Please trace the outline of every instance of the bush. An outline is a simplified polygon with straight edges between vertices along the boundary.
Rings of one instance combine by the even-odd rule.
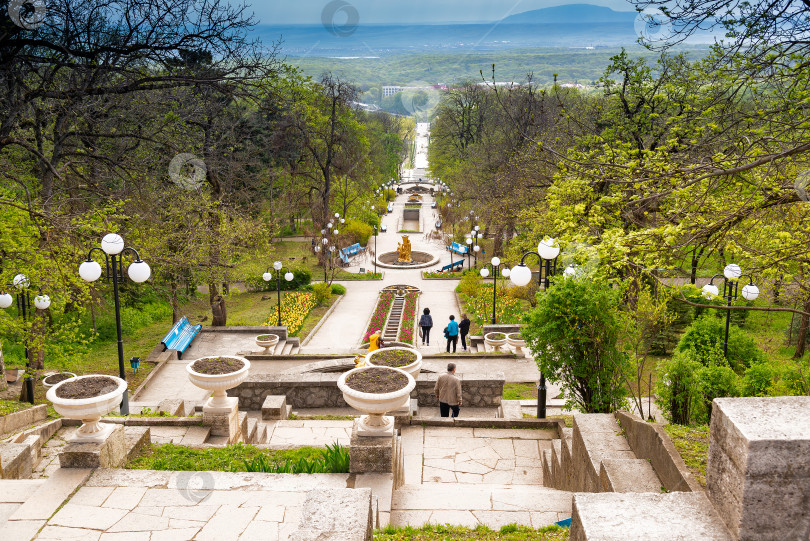
[[[665,417],[672,423],[686,425],[690,424],[700,410],[702,404],[701,397],[700,381],[698,375],[703,364],[694,359],[694,353],[690,351],[676,353],[671,359],[666,359],[659,362],[657,369],[659,375],[656,386],[656,403],[662,411]]]
[[[367,246],[369,239],[373,234],[373,230],[372,226],[364,222],[354,219],[348,219],[341,227],[341,232],[346,234],[355,242],[359,243],[363,246]]]
[[[770,395],[770,390],[779,374],[779,368],[773,365],[769,362],[752,364],[746,371],[741,383],[741,392],[742,396],[750,396],[761,397]]]
[[[456,289],[457,292],[472,297],[479,296],[483,284],[483,280],[479,274],[465,274],[461,279]]]
[[[619,301],[618,294],[607,283],[592,280],[582,281],[575,278],[561,279],[539,297],[537,307],[526,314],[521,333],[534,354],[540,370],[553,383],[561,382],[566,391],[569,405],[588,413],[609,413],[621,407],[628,392],[621,382],[621,375],[627,371],[628,359],[618,350],[617,341],[620,325],[618,309]]]
[[[317,305],[320,306],[326,303],[331,297],[332,290],[330,285],[325,282],[321,282],[312,285],[312,290],[315,295]]]
[[[519,300],[525,300],[534,308],[537,304],[537,298],[538,286],[536,282],[533,281],[525,286],[514,286],[506,289],[506,296]]]
[[[311,273],[305,269],[295,269],[292,271],[294,276],[292,281],[288,282],[282,276],[280,284],[280,289],[286,291],[298,290],[311,283]],[[246,288],[251,292],[276,291],[277,285],[274,272],[273,278],[266,283],[261,275],[257,276],[251,276],[245,279]]]
[[[739,378],[731,368],[726,365],[712,363],[702,368],[698,374],[703,401],[702,407],[700,411],[702,418],[697,420],[699,424],[708,424],[711,418],[712,406],[712,402],[715,398],[720,397],[739,396],[739,386],[738,382]],[[717,353],[722,360],[722,351]]]
[[[697,360],[701,361],[703,365],[708,365],[708,359],[718,347],[722,352],[725,330],[725,321],[711,316],[704,316],[695,320],[683,336],[678,345],[678,351],[690,350],[694,352]],[[737,326],[730,326],[729,333],[728,354],[727,358],[730,366],[737,374],[743,374],[748,366],[766,361],[764,353],[756,347],[754,340]]]
[[[346,294],[346,289],[343,285],[337,284],[332,284],[331,286],[331,290],[332,294],[338,295],[342,295]]]

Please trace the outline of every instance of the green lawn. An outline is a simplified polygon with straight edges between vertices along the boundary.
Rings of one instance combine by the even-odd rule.
[[[28,403],[22,403],[16,400],[10,400],[0,399],[0,416],[2,416],[17,412],[26,409],[32,405]]]
[[[709,428],[707,425],[695,426],[685,426],[672,424],[668,424],[663,426],[678,451],[683,459],[687,467],[701,485],[706,487],[706,472],[709,444]]]
[[[503,400],[520,400],[537,399],[537,388],[535,383],[505,383],[503,387]]]
[[[274,462],[281,462],[288,460],[296,461],[302,458],[309,460],[320,458],[323,453],[323,448],[305,447],[283,450],[275,450],[259,449],[251,445],[245,445],[240,443],[222,448],[196,449],[172,444],[158,445],[150,444],[141,454],[126,465],[128,469],[162,470],[175,471],[246,471],[244,461],[253,459],[261,455]]]
[[[420,527],[388,527],[374,531],[373,537],[374,541],[450,541],[475,540],[498,541],[564,541],[569,539],[570,529],[554,526],[538,529],[512,524],[501,527],[500,530],[493,530],[484,526],[474,528],[446,525],[427,525]]]

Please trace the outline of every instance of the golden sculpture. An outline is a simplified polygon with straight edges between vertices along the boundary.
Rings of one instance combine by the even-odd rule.
[[[417,194],[412,194],[414,195],[410,195],[408,199],[408,202],[419,202],[422,200],[421,196]]]
[[[359,354],[354,358],[355,368],[359,368],[365,366],[365,355]]]
[[[404,263],[408,263],[412,262],[411,255],[411,244],[408,235],[402,235],[402,242],[398,244],[397,252],[399,257],[398,258],[398,262]]]

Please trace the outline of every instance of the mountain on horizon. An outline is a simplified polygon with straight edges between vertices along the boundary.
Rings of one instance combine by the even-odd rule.
[[[633,23],[637,15],[636,11],[616,11],[607,7],[588,4],[568,4],[528,11],[512,15],[501,20],[500,24],[583,24],[606,23]]]

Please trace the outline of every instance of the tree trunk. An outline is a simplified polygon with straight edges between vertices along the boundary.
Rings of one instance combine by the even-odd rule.
[[[216,283],[212,281],[208,283],[209,291],[209,304],[213,304],[215,300],[215,298],[219,296],[219,291]]]
[[[805,355],[808,336],[808,327],[810,327],[810,316],[802,315],[800,320],[800,324],[798,332],[796,350],[792,359],[799,359]],[[803,308],[804,312],[810,312],[810,297],[805,302]]]
[[[211,305],[212,309],[213,318],[212,323],[213,326],[225,326],[227,316],[226,312],[225,299],[221,296],[217,295]]]

